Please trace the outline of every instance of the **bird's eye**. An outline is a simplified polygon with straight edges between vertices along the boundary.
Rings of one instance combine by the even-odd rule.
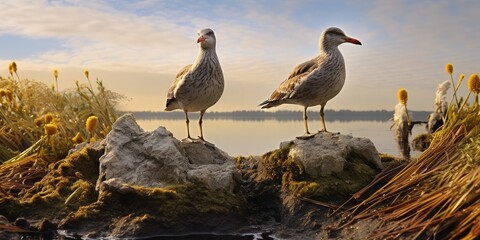
[[[329,35],[333,37],[336,36],[342,36],[340,37],[346,36],[340,32],[334,31],[330,32]]]
[[[205,34],[209,36],[213,35],[213,33],[214,32],[210,31]]]

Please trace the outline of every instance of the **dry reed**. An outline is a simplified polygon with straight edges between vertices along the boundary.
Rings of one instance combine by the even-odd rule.
[[[447,120],[441,128],[433,134],[433,139],[430,147],[417,158],[407,163],[385,171],[379,174],[373,182],[358,192],[349,200],[342,207],[356,200],[363,198],[363,200],[346,211],[349,218],[338,227],[342,228],[360,220],[377,219],[381,222],[371,233],[368,239],[394,239],[401,238],[416,239],[420,238],[453,239],[475,239],[480,237],[480,125],[480,106],[476,103],[469,106],[466,100],[450,105],[447,114]],[[459,109],[458,104],[465,106]]]
[[[50,158],[51,162],[65,156],[75,143],[71,139],[79,132],[84,136],[90,133],[85,128],[85,122],[89,116],[95,115],[99,117],[97,126],[92,134],[101,139],[109,132],[113,123],[116,119],[116,113],[115,106],[124,96],[106,90],[101,80],[97,80],[98,94],[93,89],[91,83],[81,84],[77,82],[75,88],[59,91],[58,86],[54,91],[45,84],[27,79],[22,80],[17,76],[18,80],[0,78],[0,165],[5,162],[10,163],[35,152],[42,151],[42,157]],[[41,149],[37,146],[42,138],[46,135],[45,130],[50,129],[52,123],[57,127],[56,134],[50,136],[48,140],[49,144],[42,144]],[[58,71],[54,70],[55,83],[58,78]],[[16,73],[17,69],[11,64],[12,73]]]

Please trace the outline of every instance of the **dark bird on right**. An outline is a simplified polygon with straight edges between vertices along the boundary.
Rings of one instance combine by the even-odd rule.
[[[321,34],[319,43],[320,53],[318,56],[295,67],[286,80],[284,80],[268,99],[260,104],[261,109],[275,107],[284,104],[294,104],[304,106],[303,116],[305,132],[303,136],[297,137],[300,139],[306,139],[315,136],[308,131],[307,116],[307,107],[320,105],[320,117],[323,127],[322,131],[327,133],[324,117],[324,110],[326,103],[337,95],[341,90],[345,82],[346,73],[344,60],[342,55],[338,48],[341,43],[349,43],[361,45],[360,41],[354,38],[346,36],[342,30],[336,27],[330,27]]]

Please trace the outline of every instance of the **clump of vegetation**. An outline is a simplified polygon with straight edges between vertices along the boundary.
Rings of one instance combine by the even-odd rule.
[[[14,219],[18,217],[26,217],[30,219],[40,219],[46,217],[56,220],[60,219],[69,212],[80,207],[96,201],[97,197],[95,186],[98,177],[99,165],[98,159],[103,153],[103,149],[98,150],[86,147],[63,159],[49,165],[47,169],[33,166],[36,156],[34,155],[18,160],[15,164],[10,164],[8,168],[0,168],[0,174],[2,178],[1,187],[4,195],[0,200],[0,213],[10,219]],[[21,174],[27,174],[26,177],[20,177]],[[6,187],[9,187],[8,192]]]
[[[51,141],[56,141],[52,144],[56,147],[54,152],[45,152],[47,159],[54,160],[66,155],[66,152],[75,144],[70,140],[79,132],[85,135],[95,134],[100,138],[110,131],[112,125],[116,118],[115,106],[123,97],[105,89],[102,81],[97,80],[97,91],[95,91],[90,81],[88,70],[85,75],[89,84],[82,84],[76,81],[75,88],[59,91],[58,86],[59,74],[56,69],[53,74],[56,84],[51,88],[40,82],[18,78],[18,73],[17,65],[12,63],[10,66],[12,77],[7,79],[0,78],[0,126],[0,163],[8,160],[37,143],[39,139],[49,134],[44,133],[45,128],[52,130],[55,125],[58,134],[50,134]],[[98,118],[99,125],[94,132],[86,129],[84,124],[89,116],[94,116]],[[17,75],[17,79],[13,79],[13,73]]]
[[[377,220],[381,223],[374,228],[369,237],[373,239],[392,238],[429,239],[433,238],[446,239],[477,239],[480,235],[480,210],[480,154],[480,129],[477,125],[480,121],[480,106],[476,98],[472,104],[468,101],[472,92],[477,96],[480,91],[480,80],[477,74],[472,74],[469,79],[468,87],[469,91],[468,95],[463,99],[456,96],[456,88],[449,105],[444,124],[433,133],[430,146],[417,158],[407,163],[380,173],[374,182],[353,196],[364,197],[362,201],[346,212],[352,217],[343,227],[361,219]],[[452,65],[447,65],[446,69],[450,76],[453,70]],[[366,192],[374,192],[369,196],[364,196]],[[381,185],[374,183],[387,182]]]
[[[304,171],[303,167],[295,162],[289,155],[291,144],[276,150],[265,154],[259,158],[251,157],[247,158],[243,157],[237,157],[236,161],[238,168],[244,171],[243,175],[257,186],[266,186],[271,187],[273,191],[282,191],[290,195],[300,198],[306,198],[331,202],[343,200],[363,187],[371,181],[378,171],[368,166],[360,157],[353,154],[347,157],[347,161],[342,172],[316,178],[311,177]],[[250,169],[256,169],[252,172]]]
[[[112,124],[117,119],[115,107],[124,97],[106,89],[101,81],[97,79],[96,91],[90,81],[88,71],[84,72],[87,82],[83,84],[78,81],[72,84],[73,88],[59,91],[57,82],[61,81],[58,70],[53,71],[54,84],[51,89],[43,83],[37,81],[19,78],[17,63],[13,62],[9,67],[10,76],[6,79],[0,77],[0,171],[8,175],[0,175],[0,196],[9,196],[11,191],[8,186],[12,187],[10,172],[16,169],[16,174],[25,178],[31,174],[35,176],[46,171],[46,166],[64,158],[74,145],[85,141],[84,135],[88,137],[87,141],[103,139],[111,129]],[[88,118],[96,118],[95,124],[86,124]],[[32,163],[25,163],[24,159]],[[16,183],[17,187],[23,186]],[[25,188],[32,185],[24,185]]]
[[[447,97],[447,92],[450,87],[451,83],[447,80],[442,83],[438,85],[438,86],[434,103],[435,103],[435,107],[433,112],[428,116],[428,121],[426,126],[428,133],[432,133],[436,131],[443,123],[446,116],[449,104],[446,99]],[[463,80],[464,76],[462,73],[459,80],[459,84]],[[454,97],[456,92],[457,88],[454,88]],[[451,100],[452,102],[454,98],[452,96]]]
[[[120,188],[103,185],[97,201],[89,205],[83,206],[68,215],[60,224],[60,228],[75,228],[80,232],[94,232],[101,235],[103,231],[108,232],[112,235],[143,236],[151,234],[172,233],[180,233],[200,231],[207,229],[221,229],[234,226],[233,221],[240,219],[243,211],[244,201],[241,193],[232,193],[211,190],[204,187],[191,184],[181,184],[160,188],[151,188],[129,185],[125,185]]]

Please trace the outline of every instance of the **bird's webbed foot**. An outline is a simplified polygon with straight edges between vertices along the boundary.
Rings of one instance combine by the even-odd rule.
[[[316,134],[315,132],[315,134],[309,133],[305,133],[304,135],[296,137],[298,139],[303,140],[307,140],[314,137]]]
[[[188,137],[183,139],[182,138],[182,142],[193,143],[199,143],[203,144],[208,147],[211,147],[212,148],[216,146],[214,144],[207,141],[200,137],[196,139],[194,138],[190,138],[192,137],[188,138]]]
[[[200,139],[196,139],[189,137],[183,139],[180,141],[185,142],[192,143],[196,143],[201,141]]]
[[[320,130],[316,133],[329,133],[334,135],[339,134],[341,133],[339,132],[332,132],[325,130]]]

